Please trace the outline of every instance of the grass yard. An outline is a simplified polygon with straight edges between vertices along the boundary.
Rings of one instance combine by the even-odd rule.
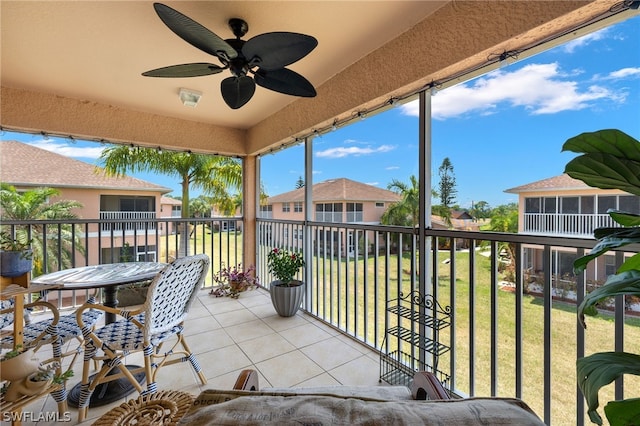
[[[372,344],[380,344],[383,334],[385,301],[394,298],[401,291],[407,294],[411,287],[410,275],[406,272],[411,270],[410,259],[404,258],[400,264],[394,255],[387,261],[382,257],[363,260],[338,262],[323,258],[314,259],[314,293],[312,309],[321,317],[346,329]],[[462,392],[479,396],[491,396],[491,288],[489,259],[476,255],[476,272],[475,303],[470,307],[468,253],[458,251],[456,255],[455,300],[455,387]],[[577,326],[575,305],[554,301],[551,314],[552,388],[552,424],[575,424],[576,388],[575,363],[577,347]],[[544,350],[544,310],[541,299],[525,294],[522,309],[522,327],[523,399],[543,418]],[[497,379],[496,392],[497,396],[515,396],[516,335],[515,330],[515,296],[512,292],[497,290],[496,333]],[[586,353],[613,350],[613,321],[609,314],[601,314],[596,317],[587,317]],[[625,350],[640,353],[640,317],[628,318],[625,327]],[[451,304],[450,265],[441,262],[438,274],[438,300],[443,305]],[[475,378],[473,393],[470,386],[470,312],[475,314],[474,360]],[[624,381],[627,392],[640,388],[640,377],[632,376]],[[452,352],[440,357],[439,369],[448,373]],[[611,385],[601,392],[601,405],[614,397]],[[448,344],[452,330],[444,329],[440,336],[441,342]],[[439,260],[443,261],[449,256],[447,251]]]

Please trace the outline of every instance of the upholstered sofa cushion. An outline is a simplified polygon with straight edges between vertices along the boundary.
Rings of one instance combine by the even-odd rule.
[[[329,394],[344,397],[349,397],[368,398],[392,401],[395,400],[413,400],[410,389],[405,386],[391,386],[387,385],[371,386],[335,386],[304,387],[302,388],[261,388],[262,392],[273,393],[290,393],[294,392],[297,394]]]
[[[302,424],[325,425],[478,425],[544,425],[525,403],[518,399],[502,398],[473,398],[457,400],[427,401],[388,401],[323,394],[307,394],[241,391],[226,391],[208,390],[201,393],[194,402],[191,408],[181,420],[179,425],[298,425]]]

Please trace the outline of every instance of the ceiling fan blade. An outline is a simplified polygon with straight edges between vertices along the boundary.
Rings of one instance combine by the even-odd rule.
[[[144,76],[151,77],[181,78],[182,77],[196,77],[220,73],[224,68],[214,64],[206,63],[191,63],[187,64],[184,64],[168,66],[147,71],[141,74]]]
[[[160,3],[154,3],[154,7],[161,20],[177,35],[195,47],[219,58],[221,53],[231,59],[237,57],[237,51],[221,38],[197,22],[170,7]]]
[[[280,69],[301,59],[308,54],[317,46],[318,42],[314,37],[303,34],[287,32],[272,32],[256,36],[247,41],[242,48],[243,55],[251,62],[254,58],[259,58],[259,61],[254,64],[261,68],[268,71]]]
[[[311,83],[303,76],[289,69],[284,68],[272,71],[266,71],[260,68],[254,75],[255,83],[261,86],[274,91],[290,95],[305,97],[316,97],[316,91]]]
[[[221,92],[224,100],[230,108],[237,109],[243,106],[251,99],[255,92],[255,83],[252,78],[245,76],[240,76],[238,77],[228,77],[221,82]]]

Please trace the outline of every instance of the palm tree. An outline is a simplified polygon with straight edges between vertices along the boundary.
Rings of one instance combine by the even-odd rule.
[[[181,179],[182,193],[182,218],[190,218],[190,201],[189,192],[191,188],[198,188],[215,198],[224,198],[229,187],[236,188],[239,192],[242,181],[242,167],[239,161],[229,157],[204,155],[187,152],[162,151],[150,148],[134,147],[123,145],[114,145],[103,150],[98,160],[104,166],[103,173],[108,176],[122,176],[129,172],[154,172],[176,177]],[[188,226],[183,226],[180,232],[183,239],[180,245],[181,254],[188,254]]]
[[[401,220],[400,217],[401,212],[404,211],[407,217],[410,218],[410,226],[414,227],[418,225],[419,219],[420,202],[419,191],[419,181],[414,175],[410,175],[410,184],[407,184],[396,179],[394,179],[387,185],[387,189],[402,195],[402,200],[390,207],[389,210],[394,210],[388,214],[388,219],[394,217],[402,222],[406,222],[406,220]],[[387,223],[385,224],[402,225],[407,225],[404,223]]]
[[[493,209],[491,213],[491,219],[489,227],[489,230],[497,232],[501,232],[518,233],[518,205],[515,203],[511,203],[506,205],[501,205]],[[515,277],[515,260],[516,248],[514,243],[500,242],[498,248],[498,252],[507,251],[510,262],[505,268],[509,275]]]
[[[79,232],[74,232],[73,225],[69,224],[64,224],[57,227],[35,224],[24,227],[17,227],[13,230],[15,239],[22,241],[31,240],[31,247],[33,251],[33,275],[38,276],[45,272],[44,258],[48,262],[46,271],[54,271],[72,267],[74,249],[83,255],[85,251]],[[52,188],[36,188],[19,194],[14,186],[2,183],[0,187],[1,220],[19,220],[26,221],[72,219],[78,218],[71,210],[75,208],[81,208],[82,204],[76,201],[65,200],[49,203],[49,199],[59,195],[59,191]],[[10,227],[5,225],[3,230],[7,232],[11,231]],[[57,265],[58,253],[60,253],[60,263]]]

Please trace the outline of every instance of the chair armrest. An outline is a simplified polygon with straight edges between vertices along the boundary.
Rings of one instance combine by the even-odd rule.
[[[412,396],[414,400],[446,400],[451,399],[449,394],[434,374],[426,371],[419,371],[415,373],[411,387]]]
[[[82,318],[82,314],[86,311],[92,309],[96,310],[100,310],[106,312],[115,314],[127,319],[132,322],[136,324],[136,326],[140,327],[144,326],[138,321],[133,317],[146,311],[142,308],[134,310],[129,310],[118,308],[114,308],[108,307],[104,305],[87,302],[77,308],[76,313],[76,319],[78,324],[81,329],[85,326]]]
[[[233,389],[236,390],[259,391],[259,380],[258,375],[256,371],[252,369],[244,369],[239,375],[234,385]]]

